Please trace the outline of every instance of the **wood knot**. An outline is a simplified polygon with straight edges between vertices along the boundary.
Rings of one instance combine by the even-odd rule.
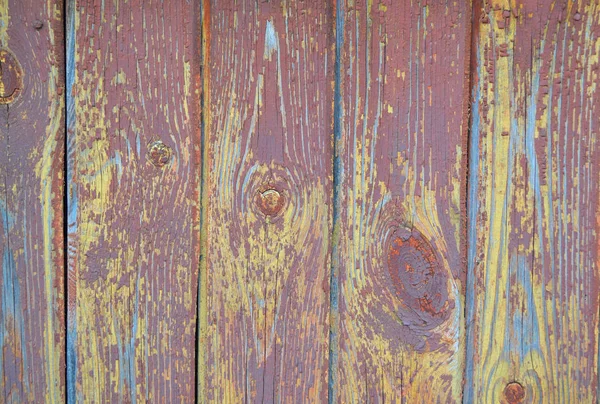
[[[154,166],[158,167],[162,167],[168,163],[171,156],[171,152],[170,148],[161,141],[155,141],[148,146],[148,151],[150,160]]]
[[[453,304],[448,300],[447,279],[447,272],[439,262],[434,250],[421,233],[416,230],[401,229],[396,232],[389,245],[388,254],[388,270],[398,298],[409,308],[402,319],[407,325],[411,324],[430,329],[440,324],[448,318]]]
[[[520,383],[516,382],[511,382],[505,387],[504,391],[504,395],[508,403],[513,404],[522,403],[524,399],[525,395],[525,391],[523,387]]]
[[[269,188],[258,192],[256,198],[256,203],[260,211],[264,214],[268,216],[276,216],[282,211],[285,201],[284,195],[277,190],[272,188]]]
[[[6,49],[0,49],[0,104],[10,104],[18,97],[23,87],[23,73],[20,64],[10,50]]]

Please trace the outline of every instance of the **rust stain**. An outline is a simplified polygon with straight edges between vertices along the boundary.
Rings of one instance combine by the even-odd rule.
[[[397,296],[407,305],[416,311],[421,319],[427,322],[431,328],[447,319],[450,305],[448,299],[446,271],[440,265],[433,249],[418,231],[414,230],[407,235],[396,237],[390,245],[388,253],[388,268]]]

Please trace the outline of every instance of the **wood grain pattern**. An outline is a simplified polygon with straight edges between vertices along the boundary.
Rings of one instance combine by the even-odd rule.
[[[339,2],[337,27],[340,52],[340,126],[336,132],[339,159],[338,172],[339,246],[335,255],[334,276],[339,284],[337,321],[333,328],[335,356],[332,365],[332,399],[338,402],[457,402],[461,400],[464,356],[464,281],[466,272],[464,227],[466,188],[466,154],[470,24],[471,10],[468,2],[346,1]]]
[[[598,185],[600,169],[598,149],[600,99],[599,95],[600,5],[593,1],[477,1],[475,7],[474,63],[469,208],[469,248],[468,317],[469,333],[465,395],[466,402],[597,402],[599,280],[598,267]]]
[[[0,6],[0,301],[0,403],[47,402],[64,402],[65,392],[64,354],[65,350],[63,232],[64,91],[64,68],[62,8],[62,1],[18,0],[2,0]]]
[[[199,343],[199,397],[201,402],[319,402],[327,399],[329,284],[332,181],[333,84],[333,10],[330,2],[312,1],[233,2],[205,1],[203,6],[204,36],[204,122],[206,143],[204,215],[205,219],[200,310],[201,337]]]
[[[68,176],[71,181],[69,189],[69,398],[75,402],[193,402],[195,389],[195,323],[199,248],[199,196],[200,156],[199,103],[198,8],[194,3],[182,0],[171,1],[75,0],[69,6],[69,28],[74,38],[68,53],[69,79]]]

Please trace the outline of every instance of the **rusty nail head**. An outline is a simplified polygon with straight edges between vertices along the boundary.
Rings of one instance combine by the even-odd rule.
[[[162,167],[168,163],[171,155],[171,151],[169,147],[165,145],[162,141],[155,141],[150,144],[148,148],[149,157],[153,165],[157,167]]]
[[[525,396],[525,391],[523,387],[520,383],[516,382],[511,382],[505,387],[504,391],[504,395],[508,403],[513,404],[522,403]]]
[[[256,200],[256,202],[259,208],[265,215],[270,216],[275,216],[280,213],[283,207],[285,202],[285,198],[283,194],[277,190],[273,188],[269,188],[263,191],[259,191]]]

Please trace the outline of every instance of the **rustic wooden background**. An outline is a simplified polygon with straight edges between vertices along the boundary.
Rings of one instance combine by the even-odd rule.
[[[0,0],[0,403],[224,402],[597,403],[598,397],[600,282],[600,2],[591,0],[155,0]]]

